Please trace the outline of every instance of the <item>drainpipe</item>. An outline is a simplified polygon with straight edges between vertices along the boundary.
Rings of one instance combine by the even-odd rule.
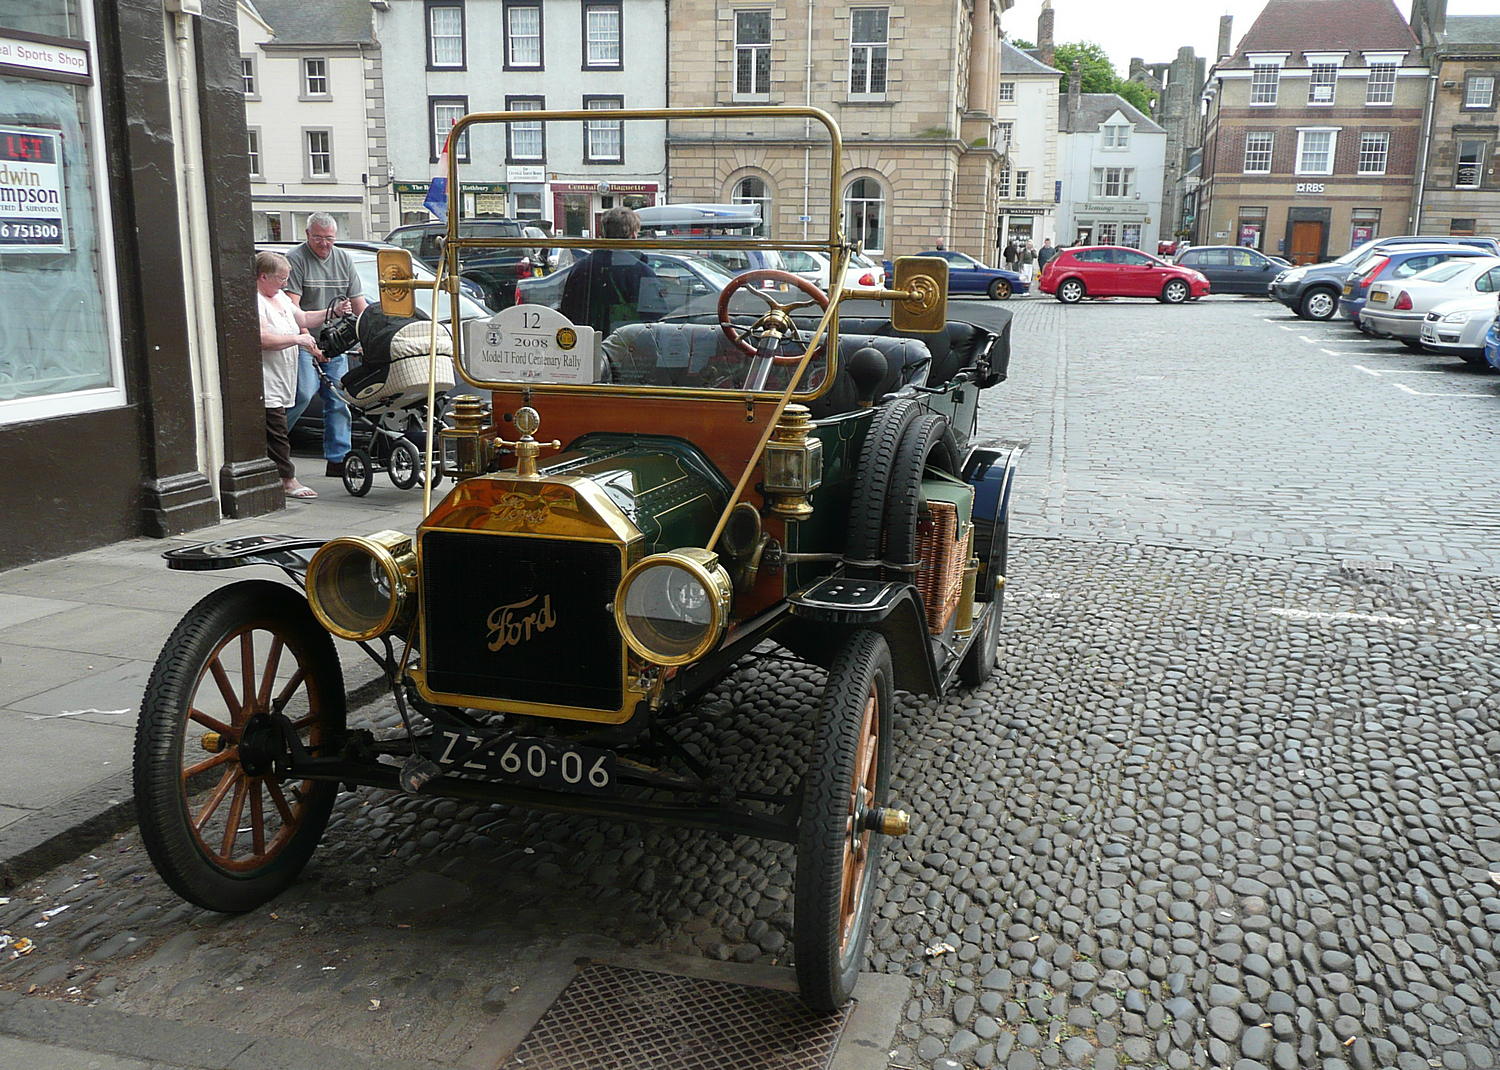
[[[1429,75],[1429,91],[1424,112],[1422,137],[1417,162],[1418,170],[1416,196],[1410,233],[1421,234],[1422,215],[1428,157],[1435,106],[1435,94],[1439,74],[1437,68],[1431,68]],[[1435,56],[1429,63],[1438,62]]]
[[[812,107],[812,98],[811,85],[813,70],[812,54],[813,26],[815,20],[816,4],[815,0],[809,0],[806,24],[805,102],[808,107]],[[809,208],[810,178],[810,158],[811,122],[808,118],[804,123],[804,181],[803,202],[801,215],[805,221],[811,214]],[[841,176],[832,176],[833,196],[842,196],[839,187]],[[808,222],[804,221],[801,225],[801,240],[806,241],[808,237]],[[829,212],[833,212],[835,206],[829,205]]]
[[[219,498],[218,474],[224,463],[222,389],[215,331],[212,270],[208,247],[209,223],[201,168],[202,144],[193,38],[193,18],[201,13],[200,0],[165,0],[165,8],[172,18],[176,48],[177,115],[174,131],[182,192],[179,201],[179,211],[190,378],[197,404],[195,428],[198,469],[208,475],[215,498]]]

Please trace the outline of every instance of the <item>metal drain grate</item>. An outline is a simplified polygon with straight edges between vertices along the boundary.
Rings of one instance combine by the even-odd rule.
[[[836,1050],[851,1008],[827,1016],[810,1011],[794,995],[783,991],[594,963],[583,966],[527,1035],[503,1067],[530,1070],[638,1070],[657,1066],[677,1070],[826,1070]]]

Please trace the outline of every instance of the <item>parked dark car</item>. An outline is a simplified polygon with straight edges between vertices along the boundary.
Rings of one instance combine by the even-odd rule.
[[[1483,250],[1466,245],[1447,244],[1443,245],[1402,245],[1377,249],[1366,256],[1350,273],[1342,289],[1338,314],[1364,329],[1360,321],[1360,315],[1372,291],[1381,284],[1399,283],[1445,261],[1460,258],[1490,256]]]
[[[1500,242],[1493,238],[1436,236],[1432,237],[1408,236],[1394,236],[1368,241],[1330,262],[1293,268],[1277,276],[1271,283],[1270,296],[1294,311],[1301,319],[1330,320],[1338,311],[1338,303],[1344,285],[1353,269],[1372,251],[1409,245],[1456,244],[1472,246],[1495,255],[1500,255]]]
[[[1006,300],[1013,296],[1029,293],[1030,285],[1020,274],[1009,270],[990,267],[965,253],[945,250],[933,250],[917,254],[926,257],[939,257],[949,263],[949,292],[953,294],[983,294],[994,300]],[[886,278],[892,277],[893,269],[891,261],[885,261]]]
[[[1267,297],[1270,283],[1286,267],[1285,263],[1266,256],[1256,250],[1237,246],[1203,246],[1187,248],[1177,256],[1176,263],[1182,267],[1192,268],[1207,276],[1214,294],[1240,294]]]
[[[545,273],[545,251],[513,248],[470,249],[461,254],[460,277],[479,286],[489,307],[498,310],[514,304],[517,280]],[[441,222],[400,226],[387,234],[386,241],[408,250],[414,258],[430,269],[437,270],[445,227]],[[525,236],[526,222],[506,219],[464,220],[460,225],[460,235],[467,238],[516,238]]]
[[[1088,297],[1153,297],[1164,303],[1180,303],[1207,295],[1212,288],[1206,277],[1195,269],[1171,264],[1134,248],[1114,246],[1083,246],[1063,250],[1047,264],[1039,279],[1039,292],[1055,295],[1063,303],[1074,304]]]

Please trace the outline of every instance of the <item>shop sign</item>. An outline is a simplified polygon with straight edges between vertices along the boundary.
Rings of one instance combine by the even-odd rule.
[[[61,253],[69,250],[64,207],[64,182],[60,131],[17,126],[0,126],[0,251],[22,253]]]
[[[596,330],[586,325],[575,325],[558,311],[539,305],[525,304],[507,307],[488,320],[473,320],[465,325],[464,364],[469,377],[481,381],[589,384],[596,379]]]
[[[508,182],[512,184],[539,184],[545,182],[545,167],[540,165],[510,165],[506,170]]]
[[[1296,183],[1295,190],[1296,193],[1320,194],[1325,191],[1325,183]]]
[[[658,188],[657,183],[584,182],[560,182],[551,184],[554,193],[591,193],[608,194],[655,193]]]
[[[8,68],[35,75],[52,76],[62,80],[88,83],[91,79],[89,55],[85,42],[73,44],[52,40],[30,39],[10,34],[0,34],[0,68]]]
[[[430,182],[392,182],[392,191],[399,195],[419,194],[425,197],[430,188]]]
[[[466,194],[498,194],[502,195],[508,193],[508,187],[506,183],[484,182],[461,182],[461,191]]]

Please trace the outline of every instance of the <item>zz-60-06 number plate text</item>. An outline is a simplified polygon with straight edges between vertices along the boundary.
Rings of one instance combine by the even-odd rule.
[[[438,733],[437,762],[447,770],[457,773],[476,773],[515,783],[570,792],[600,792],[610,789],[615,783],[615,756],[607,750],[561,743],[543,738],[520,737],[471,757],[474,750],[484,742],[481,737],[444,730]]]

